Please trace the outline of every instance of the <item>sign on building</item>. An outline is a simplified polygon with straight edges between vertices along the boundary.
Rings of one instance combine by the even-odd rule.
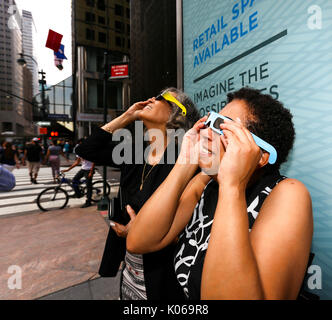
[[[129,65],[128,63],[124,63],[122,64],[116,64],[111,66],[111,74],[110,79],[113,80],[120,79],[124,79],[129,78]]]

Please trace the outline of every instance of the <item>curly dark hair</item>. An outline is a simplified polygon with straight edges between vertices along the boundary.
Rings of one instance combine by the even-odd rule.
[[[293,117],[289,110],[280,102],[272,97],[271,95],[263,94],[258,90],[246,87],[234,92],[228,94],[228,102],[235,100],[244,100],[249,109],[249,111],[253,117],[249,117],[246,125],[249,131],[250,131],[274,146],[278,155],[276,163],[273,165],[268,164],[265,169],[269,171],[273,169],[279,169],[282,163],[286,162],[289,153],[293,147],[295,138],[295,131],[292,119]]]

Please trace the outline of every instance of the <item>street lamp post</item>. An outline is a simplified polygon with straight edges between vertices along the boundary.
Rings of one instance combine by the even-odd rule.
[[[41,86],[41,90],[42,108],[41,106],[43,120],[46,121],[47,119],[46,107],[45,96],[45,88],[46,82],[45,77],[46,73],[42,70],[37,73],[41,75],[41,80],[40,78],[39,83]],[[23,53],[19,53],[20,57],[21,58],[17,59],[17,63],[23,67],[25,67],[27,63],[24,57],[27,57],[31,59],[36,65],[38,68],[38,64],[37,61],[31,56]],[[46,135],[43,135],[43,140],[44,150],[45,154],[47,150],[47,144]]]
[[[45,77],[46,73],[42,70],[39,72],[38,72],[41,76],[41,80],[40,78],[39,83],[41,86],[41,92],[42,106],[41,111],[42,109],[42,116],[44,121],[48,120],[47,119],[46,109],[45,96],[45,88],[46,82]],[[46,136],[44,133],[43,137],[44,151],[46,155],[47,149],[47,143]]]
[[[21,58],[17,59],[17,63],[22,66],[24,66],[22,67],[26,66],[27,63],[25,59],[23,58],[25,57],[29,57],[38,67],[38,64],[36,60],[31,56],[26,54],[20,53],[20,55],[19,53],[20,57]]]

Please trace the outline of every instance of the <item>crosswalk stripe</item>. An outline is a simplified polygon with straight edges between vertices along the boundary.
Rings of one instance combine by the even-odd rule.
[[[31,184],[30,177],[27,168],[22,168],[19,170],[14,170],[13,173],[16,179],[16,186],[12,191],[8,192],[0,193],[0,216],[5,216],[13,214],[20,214],[29,212],[40,211],[36,202],[38,195],[47,188],[59,185],[54,183],[50,168],[41,168],[37,180],[39,184]],[[70,198],[67,207],[77,207],[82,205],[85,201],[85,197],[78,199],[74,198]],[[76,174],[81,168],[77,167],[66,173],[66,178],[72,180]],[[71,194],[73,193],[72,187],[64,183],[61,187]],[[102,175],[96,171],[93,181],[102,180]],[[108,182],[112,185],[118,185],[113,183]]]

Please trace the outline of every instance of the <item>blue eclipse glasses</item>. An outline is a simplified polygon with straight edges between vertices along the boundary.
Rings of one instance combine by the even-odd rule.
[[[226,121],[224,120],[229,120],[233,121],[233,120],[227,117],[221,115],[215,112],[210,112],[210,115],[208,119],[205,123],[206,126],[210,128],[217,133],[221,135],[223,135],[223,131],[220,129],[220,125],[224,123]],[[251,134],[256,144],[262,149],[269,153],[269,158],[268,162],[272,165],[276,163],[277,159],[277,152],[275,148],[271,145],[263,140],[252,133]]]

